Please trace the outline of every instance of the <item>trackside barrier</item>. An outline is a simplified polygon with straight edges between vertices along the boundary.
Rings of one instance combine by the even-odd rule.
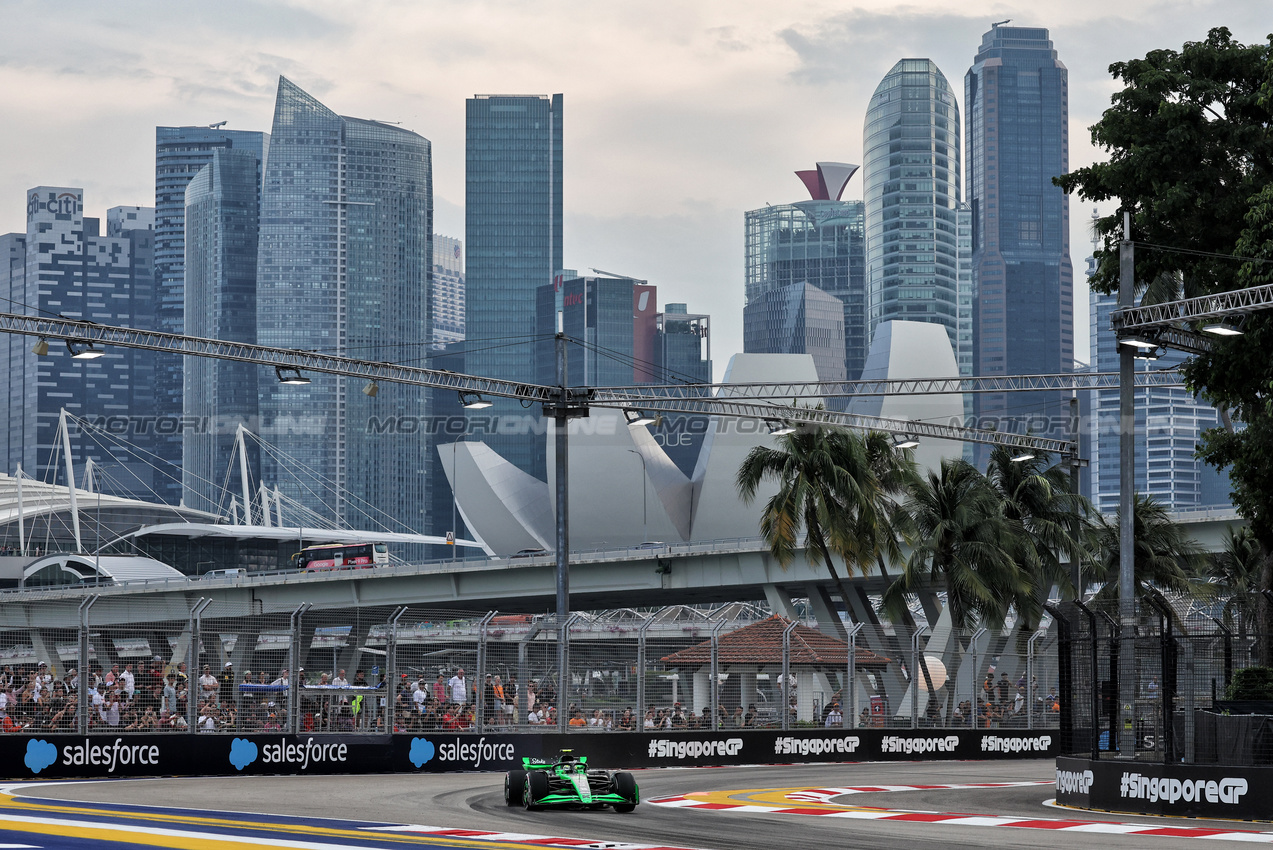
[[[9,780],[259,774],[305,775],[423,772],[502,771],[521,765],[521,758],[550,756],[568,747],[597,765],[610,768],[634,768],[877,761],[994,760],[1055,757],[1057,736],[1047,732],[954,729],[896,730],[863,728],[818,730],[746,730],[672,734],[600,733],[594,735],[429,733],[418,735],[319,734],[171,735],[106,735],[0,736],[0,762]]]
[[[1078,808],[1152,815],[1204,817],[1232,820],[1266,820],[1273,809],[1273,766],[1211,766],[1180,764],[1168,765],[1120,760],[1059,757],[1056,761],[1056,800],[1061,804]]]

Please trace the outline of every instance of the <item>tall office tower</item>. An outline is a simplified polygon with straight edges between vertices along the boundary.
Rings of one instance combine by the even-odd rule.
[[[463,245],[460,239],[434,234],[433,275],[431,295],[432,347],[436,350],[465,339],[465,283]]]
[[[652,383],[659,384],[710,383],[712,379],[710,316],[706,314],[690,314],[685,303],[667,303],[663,312],[655,316],[654,371]],[[686,475],[692,475],[709,422],[708,417],[686,414],[665,414],[662,423],[651,430],[655,440]]]
[[[536,291],[536,383],[556,384],[555,334],[559,312],[564,334],[572,341],[567,348],[567,375],[570,386],[614,387],[651,382],[654,372],[653,356],[657,309],[657,288],[642,280],[618,276],[564,276],[560,283],[541,286]]]
[[[360,359],[398,362],[425,355],[430,339],[428,303],[432,265],[433,204],[430,142],[413,132],[379,122],[339,116],[286,78],[280,78],[262,197],[258,261],[257,336],[262,345],[322,351]],[[283,454],[262,459],[265,479],[310,508],[351,525],[415,531],[426,527],[430,454],[419,425],[428,410],[425,390],[398,385],[376,388],[362,380],[312,374],[308,385],[287,385],[261,375],[260,404],[264,436]]]
[[[744,311],[744,351],[750,353],[810,354],[813,358],[820,381],[844,381],[846,377],[844,361],[844,324],[842,304],[839,300],[808,283],[794,283],[765,293],[749,301]]]
[[[961,199],[960,166],[960,116],[954,94],[940,69],[929,59],[902,59],[888,72],[871,97],[865,119],[863,177],[865,201],[868,338],[882,321],[901,320],[937,323],[946,328],[962,372],[968,360],[961,350],[958,269],[958,210]]]
[[[269,136],[264,132],[228,130],[215,126],[156,127],[155,194],[155,272],[158,297],[156,308],[157,329],[169,333],[185,333],[184,290],[184,231],[185,191],[188,183],[211,160],[214,150],[228,149],[245,150],[254,155],[258,162],[263,162],[268,148]],[[183,410],[183,366],[194,359],[169,356],[156,359],[156,411],[163,422],[179,423]],[[182,494],[181,465],[184,439],[180,429],[169,427],[158,439],[157,452],[166,467],[171,466],[172,477],[166,479],[158,494],[163,501],[177,503]]]
[[[745,212],[745,296],[747,304],[767,293],[797,283],[808,283],[840,300],[843,306],[844,372],[849,379],[859,379],[869,345],[866,320],[864,221],[864,202],[839,200],[858,166],[822,161],[815,170],[797,172],[811,194],[810,200],[758,209]],[[744,312],[745,340],[747,316]]]
[[[154,381],[156,353],[109,346],[86,352],[84,344],[49,341],[46,355],[35,354],[30,338],[9,336],[1,349],[0,374],[6,383],[5,471],[12,474],[20,463],[25,473],[42,480],[64,481],[65,469],[58,441],[59,416],[62,409],[97,426],[72,442],[72,449],[81,485],[85,461],[91,458],[100,471],[98,482],[104,492],[153,500],[162,477],[150,463],[156,444]],[[27,231],[0,237],[10,263],[0,270],[0,289],[11,302],[12,309],[32,315],[56,316],[153,330],[155,324],[155,303],[153,210],[137,207],[113,208],[106,216],[117,236],[100,236],[100,219],[84,217],[82,189],[42,186],[27,191]],[[93,358],[71,356],[96,353]]]
[[[253,151],[234,149],[213,150],[211,161],[187,184],[185,214],[184,309],[186,332],[193,336],[255,344],[257,340],[257,303],[256,294],[261,162]],[[185,505],[202,510],[230,512],[219,489],[227,478],[239,474],[233,463],[238,426],[259,433],[258,377],[262,373],[258,365],[191,357],[184,365],[182,482]],[[255,441],[244,441],[249,451],[249,468],[259,474],[259,455]]]
[[[466,101],[466,299],[465,303],[466,373],[531,383],[535,380],[534,327],[537,288],[552,281],[562,264],[562,168],[563,96],[476,96]],[[482,419],[473,429],[489,446],[523,471],[544,479],[542,436],[536,409],[527,410],[515,401],[496,400],[492,408],[471,412]]]
[[[973,371],[983,377],[1069,372],[1073,363],[1073,271],[1070,258],[1068,196],[1050,180],[1068,171],[1068,71],[1058,58],[1046,28],[995,26],[986,34],[966,79],[968,197],[973,213],[973,272],[975,280]],[[980,426],[1061,437],[1068,434],[1068,393],[1014,393],[977,396]]]

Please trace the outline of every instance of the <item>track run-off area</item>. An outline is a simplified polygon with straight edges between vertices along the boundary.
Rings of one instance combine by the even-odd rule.
[[[772,850],[776,847],[875,848],[905,843],[907,850],[923,848],[1171,848],[1202,840],[1273,845],[1273,824],[1154,817],[1074,811],[1053,805],[1054,764],[1050,759],[1006,762],[909,762],[635,770],[643,801],[635,812],[587,811],[527,811],[503,804],[501,773],[329,776],[259,776],[13,783],[0,787],[0,848],[55,849],[165,847],[205,850],[261,848],[593,848],[613,850]]]

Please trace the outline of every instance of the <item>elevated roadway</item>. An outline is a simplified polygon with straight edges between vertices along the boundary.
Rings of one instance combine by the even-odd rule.
[[[317,611],[398,605],[455,610],[537,613],[553,610],[555,599],[555,565],[551,554],[525,558],[445,561],[315,573],[279,572],[228,578],[136,582],[114,585],[0,591],[0,628],[38,628],[75,627],[79,622],[79,607],[89,595],[99,596],[91,611],[94,625],[106,625],[163,619],[186,620],[194,602],[202,598],[229,609],[265,613],[290,611],[307,602]],[[798,556],[787,570],[780,567],[760,538],[571,553],[570,598],[575,611],[701,603],[765,600],[781,611],[780,599],[824,596],[833,586],[824,567]],[[1208,551],[1221,551],[1226,529],[1242,524],[1236,513],[1202,511],[1175,515],[1186,531]],[[865,576],[851,575],[841,562],[837,567],[857,592],[859,606],[866,593],[882,591],[885,582],[874,569]]]

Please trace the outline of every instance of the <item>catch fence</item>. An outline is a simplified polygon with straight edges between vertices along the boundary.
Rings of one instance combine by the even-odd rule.
[[[1048,627],[1030,635],[1014,629],[960,633],[854,624],[840,633],[809,618],[791,622],[750,604],[575,613],[561,630],[552,615],[405,607],[298,608],[280,612],[201,601],[188,607],[102,596],[73,607],[25,602],[25,627],[0,629],[5,729],[12,732],[335,733],[460,731],[507,732],[549,727],[565,732],[831,728],[1051,729],[1060,722],[1058,634]]]

